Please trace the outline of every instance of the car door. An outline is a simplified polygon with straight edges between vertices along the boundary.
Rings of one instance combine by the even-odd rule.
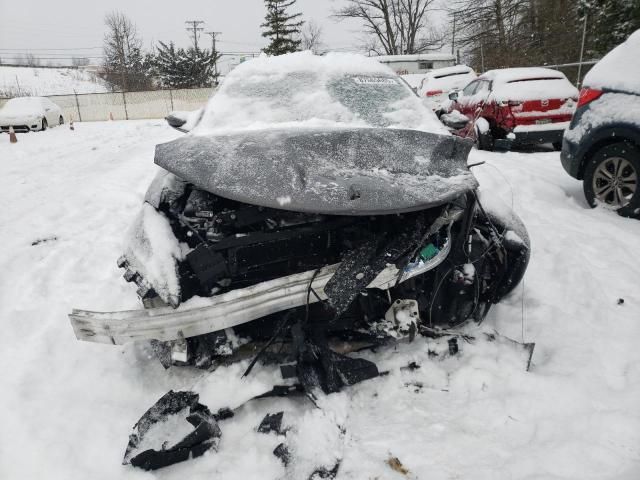
[[[459,94],[458,99],[455,106],[457,110],[458,110],[472,120],[475,109],[474,104],[474,95],[477,88],[478,88],[479,82],[478,80],[474,80],[465,87]]]

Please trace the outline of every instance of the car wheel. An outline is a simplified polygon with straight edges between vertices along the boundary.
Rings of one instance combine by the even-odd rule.
[[[64,119],[62,115],[59,118],[59,125],[63,125],[64,123]]]
[[[42,121],[41,130],[44,131],[46,130],[48,126],[48,123],[45,117],[44,119],[43,117]]]
[[[640,148],[625,142],[620,142],[603,147],[593,154],[587,162],[584,175],[583,187],[585,196],[590,206],[594,207],[601,204],[615,210],[622,216],[640,218]]]

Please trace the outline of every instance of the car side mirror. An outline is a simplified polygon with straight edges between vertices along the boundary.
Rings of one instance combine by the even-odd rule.
[[[454,91],[449,93],[448,98],[453,101],[457,101],[459,96],[459,92],[458,91]]]
[[[171,112],[165,119],[170,126],[175,129],[184,133],[191,131],[200,121],[204,114],[204,107],[197,110],[185,112]]]

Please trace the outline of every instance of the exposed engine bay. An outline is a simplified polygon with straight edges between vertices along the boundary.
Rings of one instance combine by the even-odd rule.
[[[234,327],[231,340],[227,329],[167,342],[153,342],[164,366],[189,364],[205,368],[252,355],[288,366],[289,375],[297,375],[303,383],[310,375],[306,368],[314,372],[313,379],[326,391],[335,391],[346,384],[377,375],[375,365],[352,364],[344,352],[373,346],[422,333],[427,335],[458,326],[470,319],[481,322],[489,308],[516,285],[524,273],[529,255],[528,245],[516,235],[506,235],[508,229],[484,211],[474,191],[464,194],[454,202],[435,208],[408,213],[372,216],[344,216],[309,214],[245,204],[219,197],[174,178],[169,182],[161,175],[156,182],[155,198],[159,212],[168,219],[172,232],[188,252],[176,266],[180,298],[161,297],[124,255],[120,261],[127,280],[139,284],[138,292],[146,307],[153,308],[173,303],[172,308],[195,297],[213,297],[293,274],[317,272],[329,265],[339,264],[323,289],[322,302],[309,281],[306,303]],[[388,277],[378,288],[367,288],[386,269]],[[341,344],[341,354],[329,346]]]

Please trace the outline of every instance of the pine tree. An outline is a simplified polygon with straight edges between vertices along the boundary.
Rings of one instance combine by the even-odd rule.
[[[216,79],[214,72],[214,64],[221,55],[210,50],[191,47],[186,50],[182,48],[176,48],[173,42],[166,44],[160,41],[153,64],[153,70],[163,87],[172,88],[187,88],[211,86]]]
[[[636,30],[640,29],[640,1],[636,0],[583,0],[583,11],[587,16],[590,45],[589,52],[595,56],[602,56],[616,46],[623,42]]]
[[[301,43],[300,36],[300,28],[304,22],[296,20],[302,15],[300,13],[288,14],[287,9],[295,4],[295,0],[265,0],[267,11],[265,18],[265,22],[260,26],[266,29],[262,32],[262,36],[270,39],[270,44],[262,50],[269,55],[275,56],[298,51]]]

